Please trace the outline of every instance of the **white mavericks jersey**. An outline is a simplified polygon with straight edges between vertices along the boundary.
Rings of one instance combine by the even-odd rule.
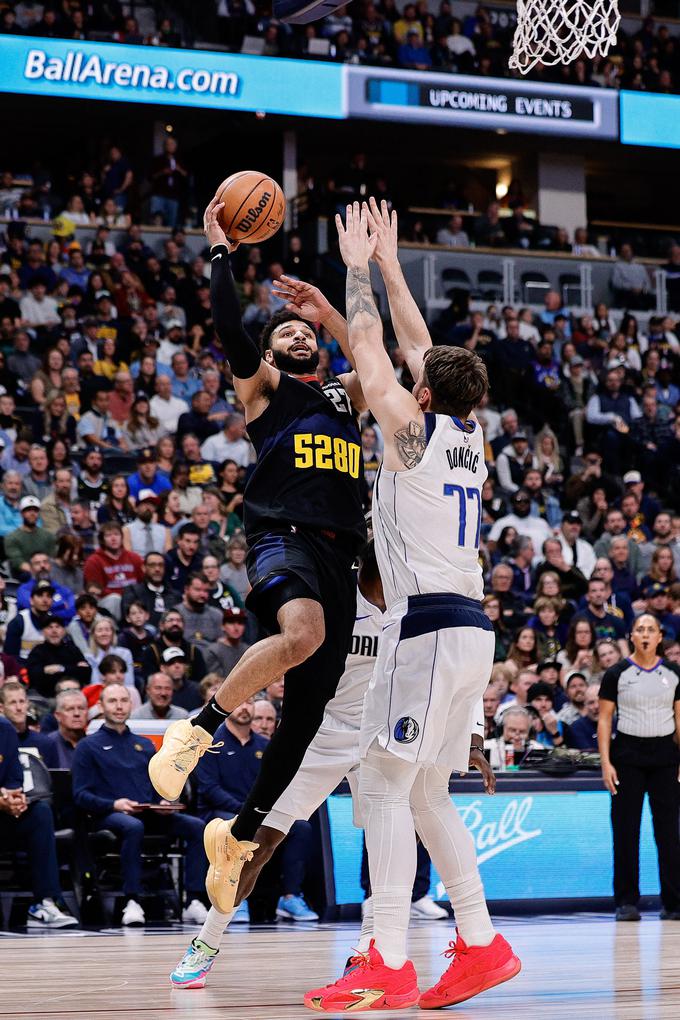
[[[383,623],[383,612],[370,602],[357,589],[357,610],[350,651],[345,662],[345,670],[340,680],[334,697],[326,706],[326,715],[346,725],[358,730],[360,726],[364,699],[372,674],[378,651],[379,640]]]
[[[398,600],[417,594],[454,593],[478,600],[483,597],[483,577],[478,555],[482,515],[481,490],[488,473],[484,458],[484,442],[481,426],[473,421],[463,422],[451,416],[427,412],[425,416],[427,447],[420,463],[414,468],[396,472],[388,471],[381,467],[376,480],[373,499],[373,528],[376,553],[388,609]]]

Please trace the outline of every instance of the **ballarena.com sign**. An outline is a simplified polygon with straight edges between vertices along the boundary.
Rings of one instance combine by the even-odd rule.
[[[42,79],[55,82],[91,83],[104,86],[115,85],[124,88],[171,90],[177,89],[183,92],[211,93],[218,95],[237,95],[240,83],[239,76],[233,72],[183,68],[175,75],[166,66],[141,63],[130,64],[124,61],[105,60],[97,53],[89,55],[81,51],[69,51],[64,58],[48,55],[43,49],[32,49],[27,53],[24,74],[28,80]]]
[[[342,66],[334,64],[185,49],[157,48],[91,41],[84,42],[5,35],[0,37],[0,92],[70,98],[250,111],[297,116],[341,118],[345,115]]]

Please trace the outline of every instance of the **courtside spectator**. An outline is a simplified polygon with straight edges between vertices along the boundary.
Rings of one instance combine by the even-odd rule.
[[[18,757],[18,738],[14,726],[0,717],[0,842],[4,848],[26,853],[30,872],[30,885],[35,901],[28,909],[27,927],[53,929],[76,926],[77,922],[64,906],[59,877],[53,815],[47,800],[35,800],[29,803],[23,790],[24,773]]]
[[[185,882],[187,905],[183,912],[183,920],[188,923],[203,923],[208,913],[202,903],[207,863],[203,846],[203,824],[199,819],[172,809],[168,802],[160,801],[148,777],[148,762],[156,751],[151,741],[130,731],[127,725],[131,712],[130,694],[126,687],[114,683],[102,691],[101,708],[104,721],[100,729],[78,744],[73,761],[73,791],[76,805],[91,816],[95,827],[112,830],[121,840],[121,867],[123,875],[123,890],[126,901],[122,916],[123,926],[145,924],[145,915],[139,900],[142,894],[142,844],[145,833],[157,833],[181,837],[184,845]],[[148,805],[167,805],[167,812],[148,810]],[[105,747],[109,752],[104,756],[102,752]]]

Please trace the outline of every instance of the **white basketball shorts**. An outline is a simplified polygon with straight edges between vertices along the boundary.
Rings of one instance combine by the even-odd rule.
[[[468,772],[470,736],[479,721],[475,715],[492,670],[495,643],[493,629],[479,602],[454,594],[415,595],[397,602],[386,612],[377,660],[364,704],[360,738],[360,752],[362,759],[375,739],[386,750],[408,761],[445,765],[452,771]]]
[[[278,799],[262,824],[288,834],[293,821],[301,819],[306,821],[347,776],[351,789],[355,814],[355,826],[359,823],[356,815],[359,757],[359,730],[326,715],[306,752],[300,767],[294,778]]]

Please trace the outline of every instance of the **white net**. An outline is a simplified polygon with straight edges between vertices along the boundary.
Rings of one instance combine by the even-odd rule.
[[[596,55],[606,56],[610,48],[616,41],[616,35],[620,20],[617,0],[517,0],[517,26],[513,40],[513,52],[509,61],[510,68],[526,73],[538,63],[548,65],[567,64],[583,56],[593,59]]]

